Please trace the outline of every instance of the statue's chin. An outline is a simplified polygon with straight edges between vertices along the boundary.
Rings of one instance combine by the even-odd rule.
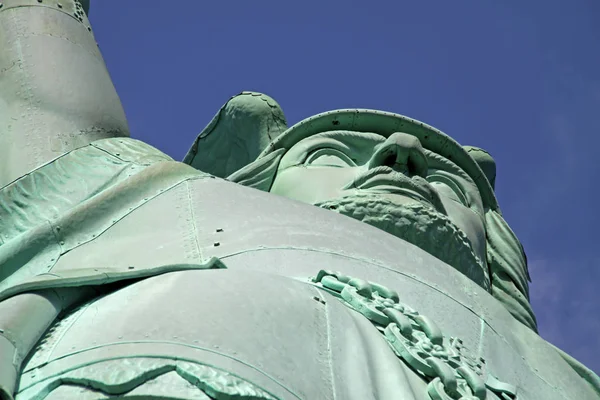
[[[317,206],[337,212],[376,227],[419,247],[458,270],[485,288],[488,279],[485,266],[475,254],[467,237],[448,217],[431,207],[410,199],[401,201],[386,195],[374,194],[353,194],[348,196],[314,204]]]

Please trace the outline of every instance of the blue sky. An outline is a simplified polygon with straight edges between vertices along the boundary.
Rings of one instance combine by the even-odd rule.
[[[400,113],[433,125],[463,143],[482,147],[491,152],[498,164],[496,190],[504,215],[526,248],[532,278],[531,295],[542,335],[600,373],[600,305],[597,294],[600,283],[597,200],[598,168],[596,158],[600,144],[600,23],[600,4],[597,0],[547,1],[486,0],[432,1],[228,1],[93,0],[90,15],[96,37],[127,113],[133,137],[149,142],[177,159],[182,159],[195,137],[229,97],[243,90],[261,91],[274,97],[282,106],[290,124],[325,110],[353,107],[372,108]]]

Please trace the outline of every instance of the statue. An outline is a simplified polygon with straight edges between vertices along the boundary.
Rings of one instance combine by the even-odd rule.
[[[373,110],[338,110],[316,115],[288,128],[281,107],[268,96],[247,91],[230,99],[198,137],[182,164],[145,143],[130,138],[125,116],[87,21],[88,2],[73,0],[3,0],[0,13],[0,399],[98,399],[121,398],[200,399],[454,399],[471,400],[596,399],[600,394],[600,380],[592,371],[539,337],[528,297],[528,276],[525,252],[502,216],[494,194],[495,162],[483,149],[462,146],[437,129],[401,115]]]

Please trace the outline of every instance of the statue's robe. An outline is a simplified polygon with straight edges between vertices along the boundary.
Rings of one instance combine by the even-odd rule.
[[[220,398],[385,399],[426,399],[429,379],[395,353],[385,335],[372,321],[311,279],[324,268],[383,285],[397,292],[400,301],[434,322],[446,339],[459,338],[482,372],[482,378],[515,387],[518,400],[550,399],[595,400],[599,395],[551,344],[513,318],[496,299],[459,272],[418,248],[374,227],[315,207],[217,179],[173,160],[147,145],[131,139],[108,139],[74,150],[42,166],[0,190],[0,392],[18,399],[90,398],[168,393],[178,398]],[[487,399],[503,398],[501,392],[488,390]]]

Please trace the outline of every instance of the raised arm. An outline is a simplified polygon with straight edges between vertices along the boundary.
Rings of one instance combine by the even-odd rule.
[[[2,0],[0,8],[0,188],[41,165],[69,151],[101,138],[129,135],[125,114],[93,35],[86,13],[90,0]]]

